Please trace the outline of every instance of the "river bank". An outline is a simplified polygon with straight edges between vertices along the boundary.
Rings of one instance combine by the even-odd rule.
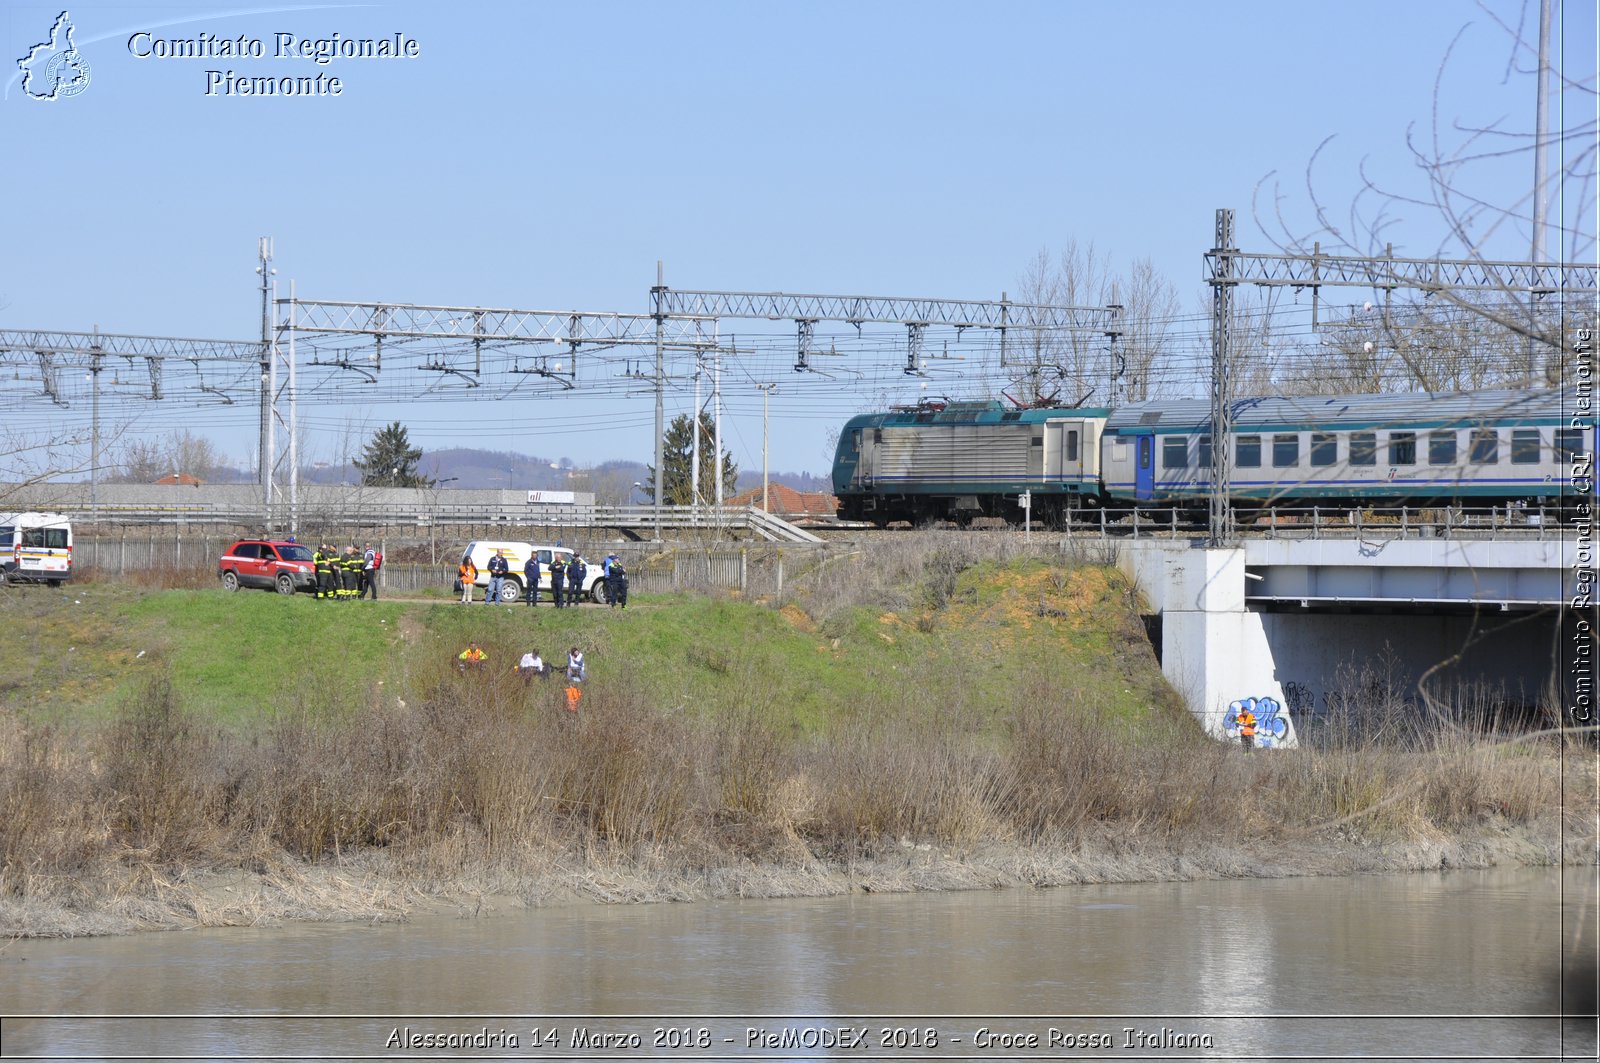
[[[1073,846],[984,845],[961,853],[906,838],[892,843],[882,855],[843,862],[815,860],[794,864],[742,864],[690,869],[663,866],[663,861],[585,861],[581,853],[541,853],[513,862],[449,870],[460,852],[436,851],[398,862],[391,854],[368,852],[312,864],[284,859],[255,869],[133,867],[124,881],[90,907],[42,899],[0,897],[0,938],[70,937],[232,926],[262,927],[297,922],[389,922],[430,915],[475,919],[558,905],[685,902],[732,898],[784,898],[959,890],[1038,889],[1090,884],[1363,875],[1524,866],[1592,866],[1598,858],[1594,834],[1581,828],[1593,817],[1550,815],[1530,824],[1443,838],[1374,842],[1344,831],[1321,837],[1192,840],[1180,847],[1163,847],[1147,839],[1118,837],[1113,830]]]

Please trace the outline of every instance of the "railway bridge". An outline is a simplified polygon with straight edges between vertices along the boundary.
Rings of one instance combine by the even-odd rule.
[[[1250,539],[1232,548],[1212,548],[1168,539],[1121,540],[1117,565],[1135,581],[1152,612],[1148,622],[1164,672],[1208,732],[1221,735],[1229,702],[1246,696],[1272,697],[1288,709],[1291,729],[1326,721],[1333,711],[1380,690],[1405,693],[1407,700],[1450,699],[1468,685],[1494,690],[1507,701],[1531,706],[1559,699],[1567,723],[1592,723],[1596,571],[1592,530],[1555,537],[1450,539],[1368,534],[1342,538]]]

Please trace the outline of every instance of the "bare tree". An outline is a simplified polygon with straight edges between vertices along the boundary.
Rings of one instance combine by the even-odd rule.
[[[154,438],[129,438],[122,446],[113,466],[118,470],[107,482],[152,483],[166,475],[188,475],[202,481],[213,479],[217,471],[227,463],[225,457],[210,439],[192,434],[187,430],[174,430],[166,435]]]
[[[0,510],[49,507],[48,488],[40,486],[58,477],[80,474],[88,468],[89,437],[86,432],[59,431],[31,434],[0,426]]]
[[[1595,71],[1568,72],[1550,63],[1538,26],[1530,27],[1526,2],[1515,25],[1481,1],[1479,6],[1508,46],[1503,82],[1526,84],[1530,116],[1541,80],[1554,91],[1550,111],[1562,124],[1541,130],[1536,120],[1480,120],[1458,115],[1443,86],[1459,43],[1472,27],[1462,26],[1440,62],[1429,123],[1408,128],[1405,146],[1422,181],[1420,188],[1403,189],[1376,178],[1363,162],[1358,195],[1337,215],[1322,195],[1314,172],[1332,137],[1317,149],[1306,169],[1305,188],[1314,223],[1299,225],[1286,217],[1287,196],[1271,173],[1259,184],[1253,210],[1258,225],[1283,251],[1365,256],[1376,262],[1375,286],[1383,287],[1382,260],[1390,254],[1406,213],[1422,207],[1423,226],[1405,225],[1413,256],[1488,262],[1532,258],[1592,266],[1596,251],[1596,160],[1600,145]],[[1518,372],[1499,374],[1504,382],[1557,382],[1588,345],[1579,330],[1595,328],[1592,293],[1579,304],[1534,286],[1467,293],[1446,288],[1432,292],[1432,305],[1413,300],[1402,328],[1389,327],[1380,339],[1362,340],[1361,356],[1371,355],[1364,345],[1385,346],[1399,367],[1390,374],[1362,368],[1362,358],[1352,358],[1348,366],[1359,379],[1375,373],[1391,385],[1457,387],[1496,376],[1478,361],[1477,347],[1498,343],[1501,362],[1511,360]],[[1529,191],[1508,201],[1491,184],[1515,161],[1530,165]],[[1493,327],[1462,335],[1464,317]],[[1509,360],[1508,339],[1517,357]]]
[[[1006,371],[1019,391],[1011,397],[1025,405],[1057,401],[1072,402],[1106,392],[1110,355],[1104,350],[1105,338],[1029,322],[1026,310],[1017,311],[1023,326],[1012,331],[1015,339],[1007,353]],[[1071,237],[1056,257],[1042,248],[1025,268],[1019,283],[1018,301],[1025,304],[1081,306],[1102,305],[1108,288],[1105,257],[1091,243],[1084,245]]]
[[[1120,357],[1119,397],[1129,401],[1141,401],[1152,396],[1154,364],[1170,348],[1172,325],[1179,315],[1180,298],[1177,290],[1170,281],[1159,273],[1147,257],[1133,263],[1125,279],[1113,283],[1110,301],[1123,307],[1120,317],[1121,334],[1117,339],[1116,352]]]
[[[1333,311],[1320,326],[1320,344],[1300,352],[1279,385],[1288,394],[1372,393],[1394,391],[1450,392],[1522,385],[1526,379],[1526,362],[1507,353],[1523,350],[1527,338],[1493,319],[1449,304],[1409,304],[1389,309],[1370,301],[1361,306]],[[1558,384],[1558,361],[1547,361],[1533,383],[1541,385]],[[1539,307],[1538,327],[1554,335],[1561,327],[1558,321],[1541,319],[1552,307]]]
[[[1024,326],[1015,330],[1004,370],[1013,381],[1013,398],[1025,404],[1087,401],[1107,404],[1147,398],[1159,387],[1154,375],[1155,364],[1171,343],[1171,330],[1181,304],[1177,289],[1146,259],[1135,260],[1126,275],[1115,273],[1110,258],[1088,244],[1070,238],[1057,256],[1041,249],[1023,271],[1018,292],[1021,303],[1078,306],[1121,306],[1115,346],[1105,334],[1048,328],[1027,324],[1026,311],[1018,310]]]

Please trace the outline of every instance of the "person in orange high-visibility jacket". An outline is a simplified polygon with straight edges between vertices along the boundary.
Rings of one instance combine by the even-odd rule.
[[[1236,714],[1235,719],[1242,745],[1246,752],[1254,748],[1257,719],[1248,705],[1242,705]]]
[[[479,669],[487,658],[485,651],[480,648],[476,642],[470,642],[467,648],[458,655],[458,670],[464,672],[470,669]]]

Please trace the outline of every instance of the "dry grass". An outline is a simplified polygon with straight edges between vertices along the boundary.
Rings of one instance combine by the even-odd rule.
[[[679,877],[757,863],[799,869],[931,848],[953,854],[1001,845],[1063,849],[1111,836],[1130,852],[1156,853],[1225,843],[1248,828],[1290,837],[1337,836],[1376,842],[1423,842],[1532,824],[1581,804],[1584,771],[1563,770],[1553,746],[1457,740],[1424,751],[1372,744],[1251,756],[1203,739],[1155,745],[1041,680],[1025,701],[1001,712],[1002,739],[975,729],[963,708],[914,711],[910,704],[863,710],[829,737],[794,738],[764,710],[717,722],[658,712],[627,687],[589,690],[576,717],[559,708],[561,684],[439,671],[419,705],[375,701],[333,722],[306,707],[290,707],[264,732],[246,737],[205,728],[185,716],[165,682],[152,682],[108,726],[92,734],[69,734],[7,717],[0,740],[0,889],[15,904],[49,902],[89,910],[154,894],[184,868],[238,869],[283,878],[297,865],[382,850],[426,884],[473,865],[548,868],[553,860]]]
[[[95,566],[86,564],[75,567],[72,579],[74,584],[106,584],[154,590],[181,589],[206,589],[218,586],[215,557],[203,559],[202,564],[190,565],[163,564],[147,567],[138,567],[120,575],[113,571],[100,571]]]

